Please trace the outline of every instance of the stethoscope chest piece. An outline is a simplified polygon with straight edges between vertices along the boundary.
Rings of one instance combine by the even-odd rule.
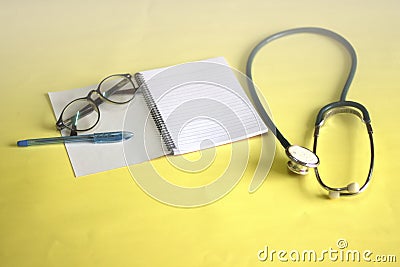
[[[319,161],[320,162],[318,157],[315,153],[308,149],[304,147],[296,145],[292,145],[288,147],[287,147],[285,151],[286,151],[286,155],[288,156],[289,160],[287,164],[289,170],[297,174],[304,175],[308,173],[309,168],[315,168],[319,165]]]

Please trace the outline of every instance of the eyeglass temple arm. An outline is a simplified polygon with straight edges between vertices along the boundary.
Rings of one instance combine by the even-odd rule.
[[[136,88],[128,89],[117,91],[120,88],[126,85],[129,81],[127,80],[123,80],[118,83],[105,92],[103,93],[102,97],[106,98],[114,94],[126,94],[131,93],[131,92],[136,90]],[[75,125],[75,123],[73,124],[71,123],[76,122],[80,119],[90,114],[94,109],[92,105],[88,104],[80,110],[78,111],[77,115],[71,117],[65,120],[64,123]],[[98,106],[104,102],[104,100],[100,97],[99,97],[94,100],[93,101],[96,106]],[[66,127],[62,124],[61,119],[61,117],[56,125],[58,130],[60,130]],[[88,97],[90,97],[90,95],[95,91],[91,91],[90,93],[89,91]]]
[[[104,92],[102,96],[105,98],[107,98],[112,95],[119,89],[124,86],[131,81],[127,79],[126,80],[122,80],[108,90]],[[102,100],[101,103],[103,102]]]

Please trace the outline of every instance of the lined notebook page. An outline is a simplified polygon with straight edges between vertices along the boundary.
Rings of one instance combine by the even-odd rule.
[[[223,57],[203,61],[187,63],[175,66],[141,72],[153,97],[176,147],[175,154],[181,154],[233,142],[265,133],[267,129],[255,110],[240,84]]]

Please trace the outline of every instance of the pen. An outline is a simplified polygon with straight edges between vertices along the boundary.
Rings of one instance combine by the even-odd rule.
[[[74,143],[78,142],[97,143],[109,143],[118,142],[132,138],[134,134],[128,131],[117,131],[115,132],[108,132],[88,134],[84,135],[70,136],[55,137],[21,140],[17,142],[17,146],[22,147],[37,145],[41,145],[63,143]]]

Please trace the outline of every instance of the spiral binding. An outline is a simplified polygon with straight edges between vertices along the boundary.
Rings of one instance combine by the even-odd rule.
[[[170,152],[170,154],[174,155],[174,148],[177,148],[176,147],[168,130],[160,112],[159,111],[155,101],[151,94],[143,76],[141,73],[136,73],[135,78],[140,86],[142,87],[142,90],[145,101],[150,111],[150,113],[163,140],[167,148]]]

